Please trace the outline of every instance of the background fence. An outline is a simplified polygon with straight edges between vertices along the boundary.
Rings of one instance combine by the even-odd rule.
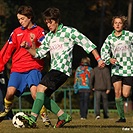
[[[69,88],[62,88],[58,89],[55,93],[53,93],[52,97],[59,105],[60,106],[63,108],[65,112],[69,112],[71,114],[74,112],[79,112],[78,103],[78,95],[75,95],[74,93],[74,89],[71,87],[67,87]],[[24,92],[22,96],[20,97],[19,97],[18,101],[18,105],[19,105],[18,109],[13,109],[14,114],[16,112],[23,111],[29,113],[30,113],[31,109],[32,108],[28,109],[23,109],[22,98],[31,94],[30,92]],[[132,101],[128,99],[127,99],[124,104],[124,108],[125,112],[131,111],[132,109]],[[109,112],[116,112],[115,101],[110,101],[109,99]],[[92,100],[95,98],[91,96],[90,100],[91,106],[92,107],[88,109],[88,112],[93,113],[94,113],[94,108],[93,110],[94,105],[94,101]],[[102,110],[102,100],[101,102],[101,112]],[[108,97],[111,97],[112,93],[111,95]],[[112,91],[114,91],[113,89]]]

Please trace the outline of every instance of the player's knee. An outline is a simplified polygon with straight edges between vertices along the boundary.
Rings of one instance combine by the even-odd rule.
[[[129,93],[123,93],[123,95],[125,98],[129,97]]]
[[[36,94],[34,94],[36,93],[32,94],[32,97],[35,101],[36,97]]]
[[[6,96],[7,101],[8,100],[12,100],[14,97],[16,91],[12,90],[11,91],[7,91]]]

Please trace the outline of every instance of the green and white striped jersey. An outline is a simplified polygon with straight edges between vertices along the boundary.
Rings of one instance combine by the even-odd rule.
[[[45,57],[47,52],[50,51],[51,59],[51,69],[58,70],[65,73],[66,75],[70,76],[72,71],[72,51],[75,44],[79,45],[80,46],[89,54],[92,50],[96,48],[96,45],[95,45],[85,36],[74,28],[69,27],[65,26],[62,25],[64,24],[60,24],[56,33],[52,33],[50,30],[50,32],[46,34],[45,38],[42,42],[42,44],[37,50],[36,48],[36,53],[35,57],[42,58],[44,58]],[[81,54],[80,52],[79,54]],[[78,51],[77,52],[78,54]]]
[[[101,49],[101,57],[105,62],[108,66],[110,63],[109,59],[112,58],[116,58],[117,62],[115,65],[112,65],[112,70],[111,74],[113,75],[126,76],[133,76],[133,33],[129,31],[123,30],[121,36],[117,37],[114,35],[114,31],[107,37]]]

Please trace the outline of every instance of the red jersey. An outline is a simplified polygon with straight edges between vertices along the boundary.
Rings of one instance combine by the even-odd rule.
[[[43,68],[44,61],[33,57],[26,49],[21,47],[20,44],[24,41],[25,41],[30,45],[32,45],[30,38],[30,35],[31,33],[35,35],[35,41],[36,47],[39,47],[41,44],[41,42],[44,38],[44,29],[36,25],[35,25],[30,29],[26,29],[23,27],[22,26],[15,29],[10,36],[8,40],[4,46],[1,50],[0,55],[0,61],[2,57],[2,61],[0,67],[0,71],[2,71],[3,67],[8,61],[11,57],[12,59],[12,63],[11,72],[26,72],[33,69],[42,70]]]

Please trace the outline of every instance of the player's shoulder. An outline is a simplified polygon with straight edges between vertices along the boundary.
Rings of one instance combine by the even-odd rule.
[[[16,28],[12,31],[17,32],[22,31],[22,27],[21,26]]]
[[[11,35],[16,34],[22,33],[23,31],[21,27],[19,27],[15,28],[12,32]]]
[[[133,32],[132,32],[128,30],[124,30],[125,35],[133,35]]]
[[[32,30],[37,31],[44,32],[44,29],[40,26],[36,25]]]
[[[76,29],[76,28],[69,26],[63,26],[63,29],[65,29],[69,31],[77,30]]]
[[[44,28],[40,26],[36,25],[37,28],[41,30],[44,30]]]

